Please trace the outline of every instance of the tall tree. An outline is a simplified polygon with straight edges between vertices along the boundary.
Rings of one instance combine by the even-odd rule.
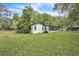
[[[69,19],[65,21],[68,22],[70,26],[68,27],[72,27],[71,26],[75,24],[73,23],[77,23],[79,19],[79,11],[78,13],[79,9],[79,4],[77,3],[58,3],[60,4],[55,4],[55,6],[54,10],[56,10],[60,12],[60,13],[64,13],[64,20],[67,16]],[[70,23],[67,21],[71,20]]]
[[[13,16],[14,21],[15,20],[19,20],[19,16],[16,12]]]
[[[74,19],[72,20],[74,21],[78,20],[79,12],[78,13],[79,9],[79,3],[58,3],[60,4],[55,4],[54,10],[57,10],[61,13],[65,13],[65,15],[68,15],[70,19]]]
[[[53,21],[52,16],[46,13],[43,13],[42,16],[42,20],[43,24],[48,25],[49,25],[51,20]]]
[[[22,20],[19,22],[18,27],[18,32],[26,33],[30,32],[31,28],[31,24],[30,24],[32,16],[34,11],[32,7],[29,5],[30,6],[25,6],[24,10],[23,8]]]
[[[16,12],[13,16],[13,21],[12,19],[13,24],[12,27],[13,29],[17,29],[17,26],[20,20],[20,18],[18,14]]]
[[[35,10],[33,16],[32,14],[31,22],[32,24],[41,23],[42,22],[42,18],[41,14],[36,11]]]
[[[4,6],[5,5],[0,3],[0,24],[1,26],[0,27],[3,29],[9,29],[11,24],[11,19],[9,18],[11,15],[7,8]]]
[[[9,15],[9,11],[7,9],[4,5],[5,4],[0,3],[0,17],[4,17],[4,18],[8,16]]]

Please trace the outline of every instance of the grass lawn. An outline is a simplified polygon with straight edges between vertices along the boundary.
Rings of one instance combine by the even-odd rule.
[[[40,56],[38,55],[44,56],[49,55],[47,56],[51,55],[49,56],[53,55],[57,55],[55,56],[62,55],[68,55],[66,56],[73,55],[77,55],[75,56],[79,55],[79,32],[78,31],[76,32],[61,32],[46,34],[47,33],[43,34],[19,34],[14,32],[8,31],[0,31],[0,54],[1,56],[5,56],[6,54],[6,56],[11,55],[9,56],[13,55],[12,56],[18,55],[16,56],[20,55],[19,56],[21,55],[22,57],[22,55],[27,56],[28,55],[33,56],[31,55]]]

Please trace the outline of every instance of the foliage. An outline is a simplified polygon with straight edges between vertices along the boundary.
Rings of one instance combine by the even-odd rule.
[[[71,4],[69,3],[56,3],[54,6],[53,10],[58,10],[60,14],[61,13],[65,13],[65,12],[70,10]]]
[[[13,23],[12,28],[17,29],[17,26],[20,20],[21,19],[17,13],[16,12],[13,16]]]
[[[7,12],[8,11],[6,7],[5,8],[4,4],[0,3],[0,17],[2,17],[2,12],[5,12],[3,11]]]
[[[30,25],[32,14],[33,16],[33,10],[30,5],[29,6],[25,6],[24,10],[23,11],[22,19],[23,20],[19,21],[17,28],[17,32],[26,33],[30,32],[31,28],[31,23]]]
[[[12,23],[12,19],[6,18],[8,19],[2,19],[0,25],[1,25],[0,29],[9,30],[11,29]]]
[[[19,21],[19,16],[16,12],[13,16],[13,19],[17,21],[18,19]]]
[[[42,14],[43,22],[42,20],[43,24],[47,25],[51,25],[51,22],[49,22],[54,20],[52,18],[54,17],[46,13],[44,13]]]
[[[45,13],[41,14],[36,11],[35,12],[31,6],[25,6],[24,11],[23,9],[23,14],[20,21],[19,22],[17,28],[17,32],[24,33],[29,33],[31,30],[31,26],[32,24],[41,23],[45,25],[51,25],[53,21],[53,16],[50,15]]]
[[[57,10],[61,13],[65,13],[64,17],[65,16],[67,16],[71,19],[69,20],[72,20],[72,22],[79,20],[79,11],[78,13],[79,9],[79,4],[77,3],[58,3],[60,4],[55,4],[55,6],[54,10]]]
[[[8,18],[8,16],[12,15],[10,13],[4,5],[5,4],[1,4],[0,2],[0,29],[2,29],[9,30],[11,27],[12,23],[12,19]]]
[[[17,32],[22,33],[29,33],[30,31],[30,27],[29,29],[30,25],[29,23],[28,25],[28,23],[21,20],[21,22],[20,20],[18,24],[17,25]]]
[[[31,19],[31,24],[41,23],[43,19],[42,18],[41,14],[36,11],[34,11],[34,12]]]
[[[77,3],[73,5],[73,8],[72,6],[68,16],[74,21],[75,21],[79,20],[79,4]]]
[[[60,16],[59,17],[55,17],[50,15],[46,13],[42,13],[42,14],[37,11],[34,10],[31,6],[32,5],[26,6],[24,7],[23,12],[21,17],[19,17],[19,15],[15,13],[14,12],[13,19],[8,18],[8,16],[7,16],[9,13],[8,9],[3,5],[5,4],[0,4],[0,29],[6,29],[4,28],[10,29],[8,28],[13,28],[17,30],[17,32],[24,33],[29,33],[31,30],[31,26],[32,24],[41,23],[45,25],[48,25],[53,27],[54,26],[60,26],[62,28],[70,27],[75,24],[79,24],[79,11],[78,13],[79,9],[78,6],[79,8],[79,4],[77,3],[72,4],[68,3],[57,3],[56,5],[55,3],[53,10],[59,11]],[[64,16],[61,16],[62,13]],[[1,13],[4,12],[6,13]],[[5,16],[2,16],[3,15]]]
[[[63,24],[64,22],[65,27],[70,27],[71,29],[72,26],[77,24],[79,19],[79,11],[78,13],[79,9],[79,4],[77,3],[57,3],[59,4],[55,4],[54,10],[60,11],[58,12],[62,14],[64,13],[64,19]],[[66,18],[67,18],[67,19],[66,20]]]

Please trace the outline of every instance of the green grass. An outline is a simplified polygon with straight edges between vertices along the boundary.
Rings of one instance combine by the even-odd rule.
[[[19,55],[23,56],[21,55],[26,56],[30,56],[28,55],[33,56],[31,55],[40,56],[38,55],[42,56],[46,56],[46,55],[48,56],[57,55],[55,56],[62,55],[64,56],[65,54],[66,56],[75,55],[75,56],[79,55],[79,32],[78,31],[76,32],[60,32],[48,34],[49,33],[45,34],[47,33],[43,34],[19,34],[14,32],[8,31],[0,31],[0,55],[3,56],[17,56],[15,55],[19,56],[17,55],[21,56]]]

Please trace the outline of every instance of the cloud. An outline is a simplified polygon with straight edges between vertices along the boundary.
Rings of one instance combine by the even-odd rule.
[[[7,9],[12,13],[12,16],[15,12],[16,13],[20,16],[22,15],[22,9],[10,8]]]
[[[23,10],[14,8],[10,8],[7,10],[11,10],[10,11],[15,13],[19,13]]]
[[[18,13],[21,17],[22,13],[22,12],[25,6],[28,6],[30,4],[31,6],[34,10],[39,12],[40,13],[45,13],[49,14],[53,16],[58,16],[58,13],[52,10],[54,5],[55,4],[45,3],[30,3],[26,4],[25,3],[23,4],[13,4],[12,7],[7,8],[12,12],[14,13]]]
[[[59,16],[58,12],[52,10],[54,6],[54,4],[48,4],[44,5],[46,4],[34,4],[32,5],[31,3],[32,8],[37,11],[41,13],[45,13],[49,14],[53,16]],[[49,11],[47,7],[47,6],[48,5],[49,9]],[[43,8],[46,7],[46,9]]]
[[[27,4],[17,4],[19,5],[16,4],[12,6],[17,9],[22,9],[20,10],[24,9],[25,6],[27,6]]]
[[[28,4],[17,4],[19,5],[15,4],[13,5],[11,6],[13,7],[9,7],[8,10],[9,10],[13,13],[18,13],[21,17],[22,13],[22,12],[25,6],[28,6]],[[38,7],[42,5],[40,4],[32,3],[31,6],[35,11],[41,12],[42,11],[38,10],[40,8]]]
[[[32,8],[37,11],[41,13],[45,13],[49,14],[53,16],[59,16],[58,12],[52,10],[54,6],[54,4],[50,4],[49,2],[49,4],[43,3],[41,4],[31,4]]]

